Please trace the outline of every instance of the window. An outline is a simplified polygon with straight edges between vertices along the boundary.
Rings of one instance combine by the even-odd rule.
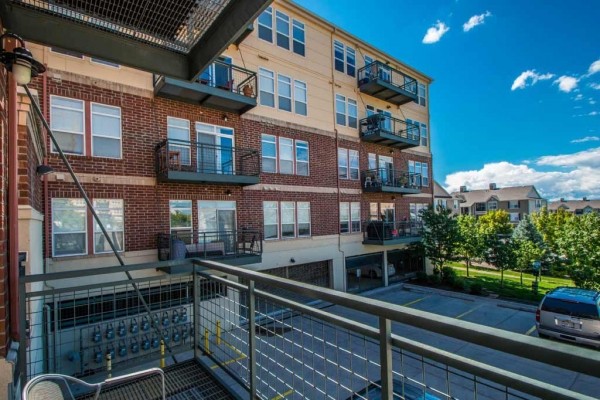
[[[344,72],[348,75],[354,77],[356,73],[356,53],[354,49],[348,46],[345,46],[341,41],[334,40],[334,66],[337,71]]]
[[[426,125],[422,123],[420,125],[420,130],[421,146],[427,146],[428,144],[428,132],[427,125]]]
[[[430,185],[429,184],[428,163],[421,162],[410,160],[408,162],[408,166],[411,183],[411,185],[416,186],[422,186],[426,187]]]
[[[276,239],[279,237],[278,232],[279,221],[278,216],[278,202],[274,201],[263,201],[264,225],[264,236],[265,240],[272,239]]]
[[[258,35],[260,39],[267,41],[271,43],[273,42],[272,21],[272,7],[267,7],[267,9],[259,16],[258,21]]]
[[[296,114],[307,116],[307,84],[301,81],[295,80],[294,83],[294,109]]]
[[[171,233],[178,232],[189,232],[191,235],[192,229],[192,200],[170,200],[169,204],[170,210],[170,229]]]
[[[350,150],[342,148],[338,148],[338,174],[340,179],[359,179],[359,155],[358,151],[354,150]]]
[[[295,202],[281,202],[281,238],[291,238],[295,237],[296,224],[295,221]]]
[[[266,106],[271,107],[275,107],[275,86],[274,73],[263,68],[259,68],[259,76],[260,98],[260,104]]]
[[[309,176],[309,151],[308,142],[302,141],[295,141],[296,161],[296,175]]]
[[[108,61],[105,60],[92,57],[91,60],[92,63],[100,64],[111,67],[116,68],[120,68],[120,66],[119,64]]]
[[[51,128],[55,135],[58,143],[61,148],[65,153],[83,155],[84,153],[84,125],[84,102],[80,100],[54,96],[51,96]],[[52,151],[57,151],[53,144]]]
[[[294,19],[293,22],[293,52],[302,56],[305,56],[305,28],[303,23]]]
[[[51,47],[51,52],[56,53],[80,59],[84,59],[84,55],[81,53],[74,51],[60,48],[56,47]]]
[[[410,220],[413,221],[417,221],[415,222],[421,221],[422,218],[422,214],[423,210],[427,209],[428,205],[427,203],[411,203],[409,204],[410,214]]]
[[[109,106],[93,103],[91,105],[92,152],[93,156],[100,157],[121,158],[121,109],[118,107]]]
[[[360,232],[360,202],[340,202],[340,233],[355,233]]]
[[[418,104],[425,106],[427,105],[427,90],[425,84],[418,83]]]
[[[497,201],[489,201],[487,205],[487,209],[491,211],[496,210],[498,209],[498,205]]]
[[[277,173],[277,151],[276,138],[275,136],[263,134],[262,137],[262,145],[261,149],[262,157],[262,171],[270,173]]]
[[[293,139],[285,138],[279,138],[279,172],[283,174],[294,174],[294,167],[293,144]]]
[[[278,99],[279,109],[291,112],[292,110],[292,97],[291,80],[289,77],[279,74],[278,75]]]
[[[542,206],[542,200],[540,199],[536,199],[535,202],[535,207],[537,208],[541,208]]]
[[[311,236],[311,229],[310,206],[310,202],[297,202],[298,224],[298,237],[306,237]]]
[[[190,123],[188,120],[171,117],[167,117],[167,137],[169,140],[169,152],[175,152],[179,153],[180,163],[184,165],[191,165],[190,138]]]
[[[336,102],[335,106],[336,110],[336,123],[339,125],[348,126],[353,128],[357,128],[357,104],[356,100],[348,98],[348,99],[344,96],[336,94]]]
[[[459,200],[453,200],[453,207],[455,210],[459,208]]]
[[[422,186],[427,187],[429,186],[429,180],[428,167],[428,163],[423,163],[425,162],[421,163],[421,174]]]
[[[513,222],[519,222],[520,220],[520,214],[518,213],[510,213],[510,221]]]
[[[54,257],[81,255],[87,254],[87,229],[86,206],[83,199],[74,199],[52,198],[52,252]]]
[[[124,250],[124,208],[122,199],[95,199],[93,203],[94,208],[105,228],[109,234],[113,243],[119,252]],[[113,252],[99,226],[95,221],[94,226],[94,253],[98,254],[103,253],[108,253]]]
[[[476,203],[475,206],[475,211],[478,212],[485,212],[486,210],[486,203]]]
[[[276,11],[276,20],[277,42],[277,46],[281,47],[287,50],[291,49],[290,48],[290,21],[289,16],[279,11]]]

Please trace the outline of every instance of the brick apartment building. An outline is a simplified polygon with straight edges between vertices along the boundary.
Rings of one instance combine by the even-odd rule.
[[[252,32],[232,46],[194,83],[158,76],[55,48],[30,45],[34,55],[48,66],[48,72],[29,85],[37,91],[45,113],[78,175],[128,264],[186,257],[206,257],[292,277],[341,290],[354,290],[363,284],[387,284],[386,267],[393,264],[389,279],[397,279],[423,267],[423,258],[407,249],[418,236],[417,212],[432,202],[428,88],[431,79],[290,1],[276,1],[259,17]],[[47,272],[115,265],[115,261],[57,155],[50,149],[47,162],[56,172],[44,179],[44,267]]]

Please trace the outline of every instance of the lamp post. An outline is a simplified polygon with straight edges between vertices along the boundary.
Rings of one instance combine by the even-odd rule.
[[[19,47],[14,47],[11,51],[5,50],[3,45],[0,55],[0,63],[4,64],[7,70],[11,72],[15,80],[18,85],[26,85],[30,82],[32,77],[35,77],[46,71],[45,66],[41,63],[34,59],[32,54],[25,46],[23,39],[18,35],[11,33],[6,33],[0,36],[0,40],[7,38],[12,38],[18,41],[20,45]]]

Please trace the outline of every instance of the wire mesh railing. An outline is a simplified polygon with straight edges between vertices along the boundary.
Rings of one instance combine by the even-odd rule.
[[[366,138],[373,135],[387,134],[396,136],[396,138],[414,142],[418,146],[420,139],[420,127],[414,124],[382,113],[376,113],[360,120],[359,126],[361,138]]]
[[[413,96],[416,96],[417,92],[417,80],[399,71],[380,61],[375,61],[366,65],[358,70],[358,82],[359,86],[363,85],[373,80],[380,80],[385,82],[409,93]]]
[[[600,356],[590,351],[559,343],[550,348],[541,340],[374,300],[210,261],[185,260],[185,265],[195,266],[182,274],[170,275],[157,271],[157,267],[184,264],[171,262],[107,268],[95,271],[75,271],[20,277],[22,317],[29,325],[29,338],[22,338],[21,356],[27,361],[20,373],[24,380],[43,373],[52,372],[80,376],[91,376],[112,369],[141,367],[147,361],[183,352],[193,353],[196,359],[209,363],[215,373],[226,373],[255,398],[358,399],[389,398],[464,399],[528,399],[533,398],[590,399],[583,395],[398,335],[402,323],[477,345],[486,346],[506,355],[543,362],[600,378],[597,367]],[[132,294],[132,282],[122,280],[123,268],[133,274],[140,293]],[[304,304],[292,299],[299,294],[318,303]],[[149,306],[149,313],[140,307],[140,294]],[[161,353],[160,340],[165,343],[166,356]]]

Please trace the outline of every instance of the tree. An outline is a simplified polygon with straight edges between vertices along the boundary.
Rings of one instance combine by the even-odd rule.
[[[548,264],[553,272],[563,267],[563,259],[560,248],[558,244],[559,238],[564,234],[564,227],[575,217],[561,208],[550,214],[545,206],[540,212],[531,214],[531,220],[541,235],[546,249],[544,261]]]
[[[535,260],[540,260],[544,257],[545,251],[545,245],[543,241],[542,236],[533,223],[529,215],[525,215],[513,232],[512,238],[515,243],[516,257],[516,265],[517,269],[520,273],[520,277],[521,285],[523,285],[523,272],[529,269]]]
[[[451,210],[439,207],[437,213],[432,206],[430,206],[421,212],[421,218],[424,224],[422,239],[422,244],[426,255],[431,261],[434,266],[434,272],[440,272],[445,262],[454,258],[459,240],[459,234],[457,221],[451,214]]]
[[[591,213],[573,217],[567,220],[563,227],[561,234],[556,239],[557,244],[562,255],[566,256],[569,274],[578,287],[597,290],[600,289],[600,215],[596,213]]]
[[[512,227],[508,213],[502,210],[491,211],[479,218],[478,225],[478,231],[482,238],[484,245],[484,256],[485,260],[496,268],[501,271],[501,286],[503,286],[503,279],[504,271],[514,266],[516,259],[516,246],[511,237],[512,231]]]
[[[460,239],[457,250],[458,254],[465,260],[467,277],[469,276],[469,268],[473,259],[481,256],[483,252],[483,243],[478,231],[477,219],[471,215],[460,215],[457,219]]]

